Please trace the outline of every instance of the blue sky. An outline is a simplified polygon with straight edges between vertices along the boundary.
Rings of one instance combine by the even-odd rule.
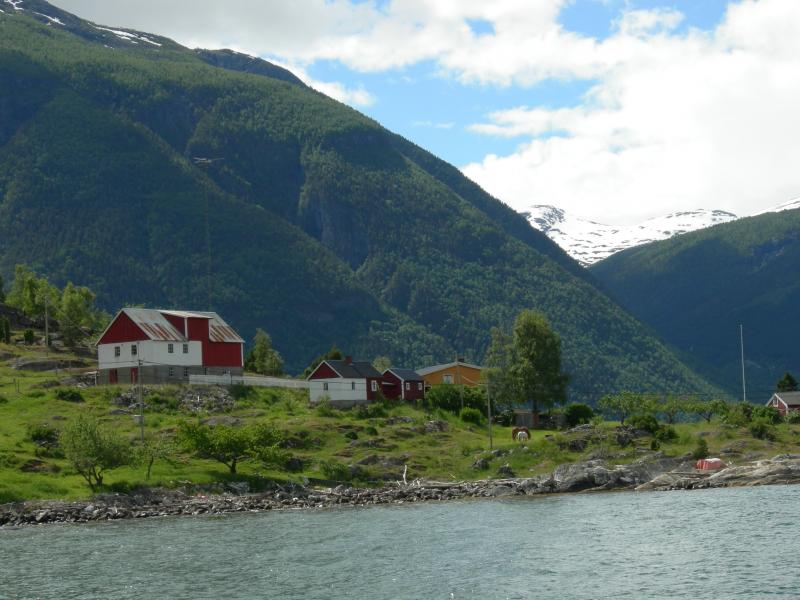
[[[57,5],[96,22],[165,35],[189,47],[230,48],[285,65],[317,90],[348,104],[455,165],[493,195],[520,211],[533,204],[551,204],[579,216],[614,224],[627,224],[679,210],[722,209],[741,215],[754,214],[800,196],[800,177],[795,157],[800,155],[800,123],[795,114],[800,101],[800,2],[793,0],[320,0],[169,0],[53,0]]]

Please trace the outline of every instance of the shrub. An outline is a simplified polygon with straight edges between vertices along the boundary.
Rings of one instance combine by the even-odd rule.
[[[243,400],[250,399],[256,395],[256,390],[252,386],[248,386],[243,384],[234,384],[229,387],[229,391],[231,396],[235,401],[239,401]]]
[[[800,411],[795,411],[793,410],[788,413],[786,417],[786,421],[791,424],[796,424],[800,423]]]
[[[373,426],[369,426],[364,429],[364,432],[368,435],[375,436],[379,435],[377,429]]]
[[[508,409],[499,413],[495,418],[495,422],[500,425],[506,427],[513,425],[515,421],[515,416],[513,410]]]
[[[337,461],[331,460],[329,461],[322,461],[320,464],[320,470],[324,478],[331,481],[342,482],[350,481],[352,477],[348,466]]]
[[[486,408],[486,401],[485,396],[482,390],[478,388],[448,384],[433,386],[426,394],[422,405],[429,410],[437,409],[442,409],[454,415],[458,415],[462,407],[469,407],[484,412]]]
[[[654,437],[651,441],[650,446],[650,450],[652,451],[656,451],[660,449],[660,443],[658,439]]]
[[[772,424],[779,424],[782,420],[780,413],[774,406],[754,406],[752,412],[752,418],[762,420]]]
[[[479,410],[470,407],[466,407],[459,412],[459,418],[463,421],[467,423],[471,423],[476,425],[480,425],[483,421],[483,415]]]
[[[742,401],[735,404],[730,407],[727,414],[724,417],[725,422],[736,427],[743,427],[748,425],[752,419],[754,406],[747,402]]]
[[[628,424],[635,429],[646,431],[652,434],[658,432],[661,426],[653,415],[649,414],[639,414],[633,416],[628,419]]]
[[[0,395],[0,405],[5,404],[9,401],[4,397],[6,396]]]
[[[382,401],[377,401],[371,403],[359,405],[354,412],[355,418],[365,419],[386,417],[388,413],[388,406]]]
[[[354,440],[358,439],[358,434],[354,431],[349,431],[344,434],[344,437],[350,440]]]
[[[708,457],[709,453],[708,445],[705,439],[701,437],[698,437],[696,445],[692,453],[692,457],[696,460],[704,459]]]
[[[330,399],[326,396],[322,396],[319,400],[316,405],[315,410],[318,415],[324,417],[333,417],[338,415],[337,411],[332,407]]]
[[[178,411],[181,404],[178,398],[174,396],[157,393],[151,393],[146,396],[146,403],[151,410],[158,412],[165,412],[169,413]]]
[[[678,439],[678,435],[676,431],[673,426],[667,425],[662,425],[654,434],[654,439],[662,443],[666,442],[670,442]]]
[[[777,432],[774,426],[768,421],[762,418],[760,418],[750,423],[749,430],[752,436],[757,439],[773,441],[777,438]]]
[[[41,447],[50,448],[54,447],[58,445],[59,437],[60,433],[58,429],[45,423],[29,426],[27,431],[28,439]]]
[[[582,403],[570,403],[564,410],[564,414],[566,421],[568,427],[575,427],[576,425],[589,423],[594,415],[594,410],[589,405]]]
[[[31,329],[25,329],[23,333],[23,339],[26,345],[32,345],[35,341],[35,335],[33,330]]]
[[[77,389],[73,388],[60,388],[55,391],[55,397],[60,400],[76,403],[84,402],[84,398],[81,393]]]

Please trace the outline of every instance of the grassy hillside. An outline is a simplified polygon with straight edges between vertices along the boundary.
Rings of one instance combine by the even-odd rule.
[[[800,283],[796,276],[800,268],[800,209],[744,219],[621,252],[593,266],[591,271],[619,301],[681,352],[686,362],[732,394],[741,394],[739,324],[744,326],[746,366],[750,400],[766,402],[778,378],[787,370],[797,372],[800,366],[796,340],[800,337]]]
[[[209,303],[249,339],[257,326],[269,330],[289,369],[296,372],[333,343],[368,359],[381,353],[408,367],[451,358],[456,352],[480,362],[493,325],[508,325],[522,308],[544,311],[563,338],[566,365],[573,378],[572,395],[591,401],[603,393],[624,388],[703,391],[710,387],[678,361],[654,336],[593,286],[593,280],[547,238],[451,167],[362,115],[302,85],[283,69],[231,53],[190,51],[162,38],[129,31],[126,39],[63,13],[41,0],[26,0],[23,11],[0,13],[0,270],[7,276],[17,262],[28,262],[59,284],[70,278],[92,288],[108,311],[128,302],[199,309]],[[194,164],[193,156],[223,159],[203,165]],[[34,12],[58,17],[65,25],[54,25]]]

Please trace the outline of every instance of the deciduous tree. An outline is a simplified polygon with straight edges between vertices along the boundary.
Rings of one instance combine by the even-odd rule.
[[[265,331],[259,328],[256,332],[253,342],[253,346],[248,354],[245,363],[245,369],[257,373],[264,375],[278,376],[283,373],[283,361],[281,355],[273,348],[271,338]]]
[[[103,486],[103,479],[106,471],[127,464],[130,459],[130,448],[128,444],[120,440],[115,434],[104,429],[96,417],[85,413],[80,415],[66,426],[60,436],[60,444],[65,456],[76,470],[87,482],[93,491]]]

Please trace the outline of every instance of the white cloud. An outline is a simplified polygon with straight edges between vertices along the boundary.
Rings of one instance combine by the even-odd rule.
[[[665,35],[656,15],[652,21],[639,14],[635,20],[644,26],[624,27],[597,47],[608,66],[579,107],[564,109],[519,107],[490,114],[488,122],[471,126],[473,131],[490,135],[528,138],[509,156],[491,155],[464,168],[464,173],[517,209],[535,203],[550,203],[582,215],[604,221],[629,222],[679,208],[724,208],[744,215],[799,195],[800,175],[795,161],[800,152],[800,125],[796,107],[800,105],[800,4],[791,0],[761,0],[732,5],[720,26],[710,34],[693,31],[681,36]]]

